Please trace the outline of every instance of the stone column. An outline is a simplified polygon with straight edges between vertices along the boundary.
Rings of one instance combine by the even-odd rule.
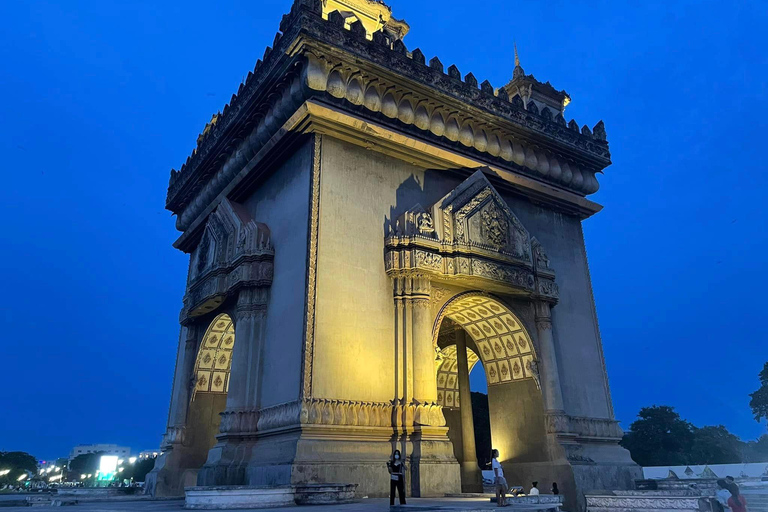
[[[174,383],[169,412],[168,427],[173,427],[182,429],[185,423],[190,400],[190,394],[194,384],[194,367],[197,355],[198,343],[197,336],[198,330],[194,324],[189,324],[181,326],[178,354],[174,379]],[[170,437],[179,438],[178,434]]]
[[[535,306],[536,316],[535,320],[539,343],[539,359],[541,363],[539,367],[541,383],[544,399],[545,411],[550,415],[564,415],[564,408],[560,380],[551,320],[551,308],[550,303],[543,301],[536,301]]]
[[[483,492],[482,479],[476,456],[475,436],[469,377],[469,371],[466,342],[466,332],[460,328],[455,330],[458,368],[458,382],[460,402],[460,413],[462,433],[462,441],[463,461],[461,465],[461,472],[462,492]]]
[[[433,318],[430,309],[429,301],[430,297],[430,282],[428,277],[420,274],[414,274],[408,279],[407,284],[408,297],[406,301],[406,312],[410,306],[412,331],[411,339],[412,343],[413,392],[414,418],[415,424],[438,426],[444,425],[444,419],[437,403],[436,358],[432,337]]]
[[[242,289],[238,294],[237,303],[233,320],[235,325],[235,342],[232,355],[230,384],[227,396],[227,411],[249,409],[257,409],[259,405],[258,400],[259,388],[258,383],[262,367],[263,341],[265,330],[266,297],[267,289],[252,287]]]
[[[426,294],[414,295],[411,301],[413,309],[413,344],[414,398],[420,402],[427,403],[435,403],[437,399],[436,370],[435,362],[436,354],[433,346],[432,335],[433,319],[429,308],[428,282],[426,288]]]

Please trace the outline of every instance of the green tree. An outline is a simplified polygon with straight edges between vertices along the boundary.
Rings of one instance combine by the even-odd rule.
[[[755,441],[751,441],[745,444],[744,451],[744,462],[751,462],[755,463],[764,462],[768,462],[768,435],[764,435]]]
[[[689,464],[725,464],[738,463],[742,462],[743,457],[744,443],[736,436],[732,434],[723,426],[707,426],[700,428],[694,428],[693,433],[693,440],[689,454]]]
[[[27,472],[36,473],[37,469],[37,459],[33,456],[25,452],[15,451],[13,452],[0,452],[0,470],[11,469],[10,473],[3,478],[3,483],[15,483],[22,474]]]
[[[750,394],[750,406],[757,422],[763,419],[768,419],[768,362],[766,362],[762,370],[759,374],[759,378],[761,385],[754,393]]]
[[[690,451],[694,440],[694,427],[688,422],[682,419],[678,413],[670,406],[655,406],[642,408],[638,414],[638,419],[631,424],[629,432],[625,434],[621,442],[622,446],[629,450],[634,461],[642,466],[679,465],[688,464]]]
[[[133,464],[126,465],[124,470],[120,475],[120,479],[132,479],[136,482],[141,482],[145,481],[146,475],[153,469],[155,462],[155,458],[138,460]]]
[[[96,453],[88,453],[79,455],[69,462],[69,473],[73,475],[73,479],[79,479],[81,474],[95,474],[99,467],[100,458],[103,452]]]

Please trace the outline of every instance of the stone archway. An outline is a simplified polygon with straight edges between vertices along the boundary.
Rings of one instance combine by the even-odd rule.
[[[546,460],[548,456],[544,406],[540,389],[537,354],[533,341],[522,322],[501,299],[483,292],[464,292],[447,301],[438,314],[433,327],[433,343],[437,352],[437,369],[438,402],[443,408],[449,428],[449,436],[454,443],[454,449],[462,467],[462,487],[469,492],[480,488],[477,461],[475,455],[475,439],[468,376],[475,364],[482,363],[488,387],[488,400],[492,446],[500,451],[500,458],[505,467],[519,463]],[[462,349],[467,354],[461,358]]]
[[[210,323],[200,341],[193,372],[193,386],[187,415],[186,426],[187,437],[184,464],[189,468],[188,484],[195,485],[199,468],[204,464],[210,449],[216,444],[216,435],[220,432],[221,413],[225,411],[230,383],[233,350],[235,345],[235,331],[233,322],[229,314],[219,314]]]

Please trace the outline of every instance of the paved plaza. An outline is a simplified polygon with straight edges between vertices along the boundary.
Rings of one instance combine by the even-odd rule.
[[[184,499],[149,500],[141,499],[124,500],[81,502],[73,506],[72,512],[175,512],[183,510]],[[396,507],[392,510],[469,512],[491,510],[498,508],[486,498],[452,498],[426,499],[409,499],[408,505],[404,507]],[[375,499],[363,499],[351,504],[339,505],[270,508],[257,510],[267,510],[271,512],[299,512],[303,511],[312,512],[373,512],[390,510],[388,499],[379,498]],[[25,511],[30,510],[27,506],[11,507],[4,507],[3,502],[11,499],[18,500],[22,496],[16,495],[0,496],[0,506],[4,512]],[[523,510],[528,511],[541,510],[542,505],[516,505],[506,510]],[[41,509],[48,509],[53,507],[35,507]]]

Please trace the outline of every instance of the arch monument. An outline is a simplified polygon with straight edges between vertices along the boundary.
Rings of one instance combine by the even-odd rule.
[[[375,0],[295,0],[273,41],[226,107],[207,124],[186,164],[171,173],[166,207],[177,216],[177,248],[190,255],[189,274],[180,317],[181,330],[168,422],[160,456],[146,484],[156,496],[181,495],[186,486],[356,483],[360,495],[385,496],[389,487],[385,462],[395,447],[406,455],[408,492],[415,497],[477,490],[480,483],[468,379],[472,367],[480,364],[487,382],[491,438],[511,484],[559,482],[570,510],[580,509],[583,490],[630,487],[640,471],[618,443],[623,434],[614,416],[595,309],[581,223],[602,208],[586,197],[598,190],[596,175],[611,163],[603,122],[589,128],[564,119],[569,95],[527,74],[517,60],[510,82],[497,88],[404,44],[409,25],[393,17],[390,8]]]

